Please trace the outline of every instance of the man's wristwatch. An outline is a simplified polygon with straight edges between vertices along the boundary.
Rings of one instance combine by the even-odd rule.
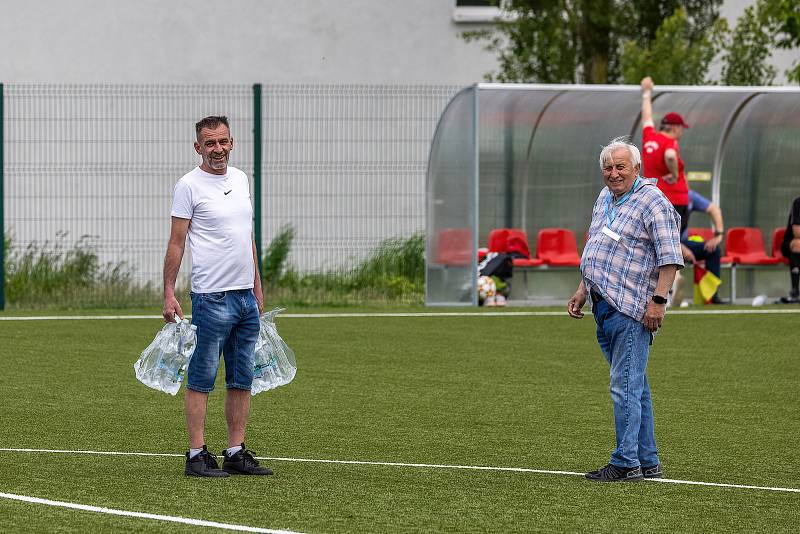
[[[667,298],[662,296],[657,295],[653,295],[652,300],[655,304],[663,305],[667,303]]]

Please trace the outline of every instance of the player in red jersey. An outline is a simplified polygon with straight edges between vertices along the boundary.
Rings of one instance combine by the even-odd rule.
[[[655,130],[652,114],[652,93],[654,85],[651,77],[646,77],[641,81],[642,95],[642,111],[641,115],[643,131],[642,150],[642,176],[658,179],[657,185],[673,205],[681,217],[681,232],[685,229],[688,223],[688,188],[684,171],[684,163],[680,156],[679,140],[689,126],[678,113],[672,112],[667,113],[661,120],[658,131]]]

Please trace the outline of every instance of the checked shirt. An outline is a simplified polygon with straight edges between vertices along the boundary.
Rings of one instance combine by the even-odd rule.
[[[682,268],[684,264],[679,239],[680,217],[656,185],[656,180],[642,178],[636,183],[630,196],[614,210],[613,220],[609,223],[607,213],[608,202],[614,198],[607,187],[602,190],[594,205],[588,239],[582,255],[580,268],[587,291],[593,290],[600,295],[620,312],[638,320],[642,320],[648,303],[653,296],[658,278],[659,267],[674,264]],[[614,240],[602,231],[605,226],[620,236],[619,242]]]

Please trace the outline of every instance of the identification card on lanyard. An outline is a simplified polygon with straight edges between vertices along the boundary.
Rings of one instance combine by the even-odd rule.
[[[626,193],[617,201],[613,201],[613,195],[608,198],[605,208],[605,213],[607,224],[602,229],[602,233],[604,234],[616,242],[620,242],[621,235],[610,228],[617,215],[617,208],[626,202],[631,196],[639,182],[640,179],[638,175],[630,190]]]
[[[617,242],[621,239],[621,235],[617,233],[612,230],[607,226],[602,227],[602,233],[609,237],[615,241]]]

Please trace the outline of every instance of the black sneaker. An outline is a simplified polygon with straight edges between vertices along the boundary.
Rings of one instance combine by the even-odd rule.
[[[661,468],[660,463],[652,466],[642,466],[641,468],[644,479],[660,478],[664,477],[663,476],[663,472]]]
[[[202,451],[194,457],[189,458],[189,452],[186,453],[185,476],[209,477],[226,477],[231,476],[225,471],[220,469],[215,456],[207,451],[206,445],[203,445]]]
[[[235,475],[272,475],[273,471],[269,468],[261,467],[253,455],[253,451],[247,450],[243,442],[239,451],[229,456],[224,450],[222,454],[224,458],[222,467],[225,472]]]
[[[635,482],[643,480],[642,470],[640,466],[629,468],[620,467],[609,463],[609,464],[599,470],[586,473],[585,477],[590,480],[602,482]]]
[[[796,295],[790,293],[788,296],[784,296],[779,299],[778,303],[785,304],[796,304],[800,303],[800,297]]]
[[[710,301],[711,304],[718,305],[725,305],[730,303],[730,301],[721,299],[717,294],[715,294]]]

